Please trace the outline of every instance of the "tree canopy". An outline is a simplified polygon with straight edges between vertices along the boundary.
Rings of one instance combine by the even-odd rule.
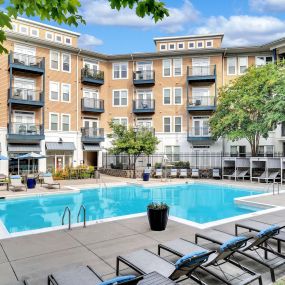
[[[53,20],[59,24],[63,23],[72,26],[78,26],[78,24],[86,24],[84,18],[80,15],[78,10],[81,5],[80,0],[10,0],[5,12],[4,10],[0,11],[0,54],[4,52],[8,52],[3,46],[5,39],[6,41],[5,29],[12,29],[11,18],[17,18],[17,16],[25,15],[28,17],[38,16],[42,20]],[[161,20],[169,15],[168,11],[163,2],[152,0],[108,0],[112,9],[120,10],[122,8],[128,7],[131,9],[136,9],[136,14],[140,17],[151,16],[155,22]],[[0,0],[0,5],[5,3],[5,0]],[[89,0],[93,2],[97,0]]]
[[[285,67],[284,63],[272,64],[274,63],[258,67],[252,66],[248,68],[247,72],[243,75],[233,80],[229,85],[222,87],[219,91],[217,107],[216,111],[210,120],[211,135],[215,138],[224,137],[229,140],[234,141],[245,138],[249,142],[253,156],[257,154],[260,141],[260,138],[268,138],[270,131],[274,130],[279,123],[285,122]]]

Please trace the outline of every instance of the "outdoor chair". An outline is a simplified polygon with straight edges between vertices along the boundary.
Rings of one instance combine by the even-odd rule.
[[[188,177],[188,173],[187,169],[180,169],[179,179],[180,178],[187,178]]]
[[[116,274],[119,275],[119,268],[120,262],[126,265],[134,270],[140,274],[144,275],[155,271],[167,278],[174,280],[177,282],[190,278],[194,280],[198,280],[194,275],[195,270],[208,260],[209,258],[215,251],[211,251],[205,250],[198,252],[197,251],[189,252],[175,263],[175,264],[146,249],[142,249],[125,255],[118,256],[116,266]],[[184,279],[176,281],[181,278],[184,277]]]
[[[223,245],[219,246],[218,250],[209,257],[209,260],[202,264],[201,267],[202,270],[218,279],[226,284],[243,284],[241,285],[249,284],[258,279],[260,285],[262,285],[262,280],[261,275],[254,272],[243,266],[241,266],[239,262],[235,260],[233,256],[236,251],[246,246],[247,242],[251,237],[233,237],[235,238],[226,241]],[[166,242],[158,245],[158,254],[160,255],[162,249],[180,257],[187,255],[187,253],[195,251],[199,252],[207,251],[208,249],[193,243],[190,241],[183,239],[178,239]],[[200,284],[204,284],[200,277]]]
[[[10,178],[10,182],[9,189],[13,191],[17,191],[26,190],[27,192],[27,187],[23,182],[22,184],[22,179],[20,175],[12,175],[8,178]]]
[[[78,284],[87,285],[111,285],[115,284],[130,285],[134,285],[138,283],[138,281],[142,279],[142,277],[137,277],[133,275],[124,276],[120,276],[109,280],[104,281],[91,267],[87,266],[79,266],[77,267],[71,268],[58,272],[52,274],[48,276],[48,285],[80,285]]]
[[[233,179],[232,178],[236,179],[236,178],[239,174],[240,176],[241,170],[236,170],[231,174],[225,174],[224,173],[223,178]]]
[[[58,186],[60,190],[60,184],[61,183],[57,182],[54,181],[51,173],[46,173],[44,174],[43,175],[43,180],[42,185],[46,185],[48,189],[49,188],[53,188],[54,186]]]
[[[162,175],[162,169],[157,169],[156,168],[154,177],[157,178],[162,178],[163,173]]]
[[[285,255],[282,254],[276,251],[268,244],[268,240],[272,238],[280,233],[280,226],[270,226],[257,233],[253,233],[250,235],[253,239],[253,241],[248,242],[247,246],[246,246],[239,250],[237,252],[258,263],[266,267],[270,270],[272,282],[275,282],[275,270],[285,264]],[[228,240],[234,238],[235,236],[218,230],[212,229],[214,230],[208,230],[205,232],[195,234],[195,243],[198,243],[198,239],[202,239],[218,244],[224,244]],[[265,256],[263,258],[261,253]]]
[[[191,169],[191,178],[200,178],[199,169],[195,168]]]
[[[25,125],[20,125],[18,131],[19,134],[26,134],[27,133],[27,129]]]
[[[274,182],[279,178],[280,174],[280,172],[278,171],[274,171],[270,172],[264,171],[260,176],[256,177],[252,177],[252,180],[255,179],[260,183],[261,179],[262,180],[268,183],[270,179],[271,180]]]
[[[220,170],[221,169],[213,169],[212,172],[212,177],[215,178],[221,179]]]
[[[236,178],[237,180],[240,179],[244,180],[246,178],[250,178],[249,174],[248,176],[249,170],[249,169],[241,171],[237,174]]]
[[[169,174],[170,178],[177,178],[177,169],[171,169],[170,172],[170,176]]]

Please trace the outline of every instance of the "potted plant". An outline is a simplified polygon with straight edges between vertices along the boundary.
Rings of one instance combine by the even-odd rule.
[[[163,203],[151,203],[147,206],[147,210],[148,218],[151,230],[156,231],[161,231],[165,230],[168,220],[169,211],[169,207],[167,204]]]

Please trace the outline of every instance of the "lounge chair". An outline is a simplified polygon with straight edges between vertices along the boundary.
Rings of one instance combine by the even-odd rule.
[[[248,245],[237,252],[245,256],[266,267],[270,270],[272,282],[275,282],[275,269],[276,269],[285,264],[285,255],[279,253],[271,248],[268,243],[268,240],[274,236],[278,235],[280,232],[280,228],[276,226],[270,226],[261,231],[257,233],[252,233],[253,241],[248,243]],[[224,243],[228,240],[235,237],[235,236],[223,232],[218,230],[208,230],[204,233],[197,233],[195,236],[195,242],[197,243],[199,239],[203,239],[220,245]],[[260,250],[264,252],[264,259],[261,255]],[[272,258],[269,258],[268,254],[270,254]]]
[[[170,172],[170,178],[177,178],[177,169],[171,169]]]
[[[58,186],[60,190],[60,184],[61,183],[57,182],[54,181],[51,173],[46,173],[42,175],[43,180],[42,185],[47,185],[48,188],[53,188],[54,186]]]
[[[280,176],[280,172],[278,171],[273,171],[269,173],[270,172],[265,171],[258,177],[252,177],[252,181],[253,179],[257,179],[260,184],[261,179],[262,180],[263,180],[268,183],[270,179],[271,180],[274,182],[275,182],[277,178],[278,180],[278,176]]]
[[[155,271],[167,278],[173,280],[177,280],[184,276],[186,279],[190,278],[194,280],[198,280],[193,274],[196,269],[200,267],[203,263],[207,261],[211,254],[212,254],[216,251],[212,251],[204,250],[199,252],[195,251],[191,253],[190,252],[185,256],[178,260],[175,264],[163,258],[148,250],[144,249],[145,250],[140,250],[124,255],[117,257],[116,274],[119,275],[119,265],[121,261],[123,263],[134,270],[140,274],[144,275]]]
[[[187,178],[188,177],[188,173],[187,169],[180,169],[179,179],[180,178]]]
[[[199,169],[196,168],[194,169],[195,168],[191,169],[191,178],[200,178]]]
[[[212,170],[212,178],[214,178],[221,179],[220,170],[221,169],[215,168]]]
[[[250,237],[236,237],[232,239],[227,241],[222,245],[218,249],[218,251],[211,255],[208,261],[202,264],[200,268],[226,284],[232,284],[233,279],[235,281],[234,284],[243,284],[241,285],[249,284],[255,281],[255,280],[259,280],[259,284],[262,285],[262,280],[261,275],[256,273],[241,265],[233,259],[233,254],[239,249],[245,247]],[[208,250],[207,248],[200,246],[189,241],[184,239],[177,239],[175,240],[166,242],[158,245],[158,252],[159,256],[162,249],[180,257],[185,255],[190,252],[195,251],[203,251]],[[201,283],[199,284],[203,284],[203,282],[200,278]],[[222,267],[226,264],[225,268]]]
[[[223,178],[233,179],[232,178],[236,179],[236,176],[239,175],[240,171],[241,170],[236,170],[231,174],[225,174],[224,173]]]
[[[157,169],[156,168],[154,177],[158,178],[162,178],[162,169]]]
[[[76,285],[80,284],[85,285],[97,285],[101,284],[110,285],[115,284],[130,285],[134,285],[138,283],[138,281],[142,279],[142,277],[137,277],[133,275],[122,276],[112,279],[105,281],[89,266],[78,266],[78,267],[66,269],[66,270],[55,273],[48,276],[48,285]],[[115,283],[119,281],[121,283]]]
[[[244,180],[246,178],[250,178],[249,174],[248,176],[249,170],[248,168],[247,170],[243,170],[238,173],[236,177],[237,180],[240,179]]]
[[[9,189],[11,189],[13,191],[17,191],[26,190],[27,192],[27,187],[26,185],[22,183],[22,179],[20,175],[12,175],[8,178],[10,178],[10,182]]]

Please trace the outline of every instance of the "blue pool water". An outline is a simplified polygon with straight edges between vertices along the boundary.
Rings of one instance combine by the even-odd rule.
[[[246,208],[240,207],[234,203],[234,198],[258,194],[261,192],[217,185],[213,185],[198,183],[191,184],[175,185],[160,187],[122,186],[105,189],[91,189],[83,190],[78,193],[73,193],[61,195],[53,195],[16,199],[0,200],[0,219],[10,233],[32,230],[61,225],[61,219],[65,207],[70,206],[72,218],[72,223],[76,223],[78,210],[82,204],[86,207],[87,217],[87,221],[121,216],[146,212],[146,205],[152,201],[159,202],[166,202],[170,207],[170,215],[199,223],[204,223],[257,211],[260,209]]]

